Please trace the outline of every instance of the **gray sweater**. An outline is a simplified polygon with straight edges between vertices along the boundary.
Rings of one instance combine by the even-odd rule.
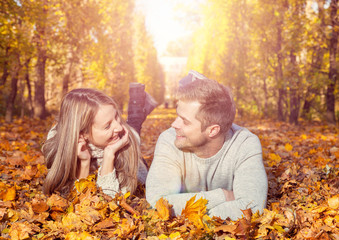
[[[148,174],[146,182],[146,199],[153,206],[155,206],[156,201],[162,197],[166,198],[173,206],[175,216],[179,215],[189,199],[196,195],[196,200],[202,197],[208,200],[207,209],[210,216],[218,216],[224,219],[228,217],[234,220],[243,216],[241,210],[251,208],[253,212],[259,211],[262,212],[266,205],[268,184],[265,170],[262,159],[262,151],[260,141],[257,136],[253,134],[248,130],[233,124],[231,129],[228,133],[224,144],[217,154],[209,158],[204,159],[197,157],[194,153],[180,151],[174,144],[176,134],[173,128],[168,129],[161,134],[157,142],[153,161]],[[224,194],[222,189],[234,191],[235,201],[226,201]]]

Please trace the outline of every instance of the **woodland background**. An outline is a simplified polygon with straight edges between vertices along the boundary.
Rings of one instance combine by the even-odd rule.
[[[251,114],[261,117],[268,117],[297,124],[300,117],[307,119],[326,120],[333,123],[338,119],[338,9],[338,0],[241,0],[237,1],[217,0],[199,0],[193,10],[183,3],[178,4],[181,21],[193,30],[192,38],[186,38],[168,45],[167,56],[189,56],[186,70],[194,69],[232,88],[240,116]],[[125,106],[128,99],[128,83],[134,81],[145,83],[147,91],[160,103],[164,101],[165,87],[165,73],[161,65],[150,34],[146,31],[144,15],[134,9],[136,3],[132,0],[120,1],[101,0],[43,0],[39,1],[23,0],[3,0],[0,4],[0,114],[5,116],[6,121],[11,121],[14,115],[35,117],[43,119],[51,112],[57,108],[63,95],[73,87],[92,87],[103,89],[106,93],[115,97],[121,107]],[[184,70],[182,77],[188,72]]]
[[[192,68],[232,88],[238,109],[236,123],[248,128],[260,138],[269,185],[267,207],[261,215],[244,209],[244,217],[236,221],[207,217],[205,199],[191,199],[179,217],[170,217],[170,204],[163,200],[159,201],[155,209],[150,208],[144,197],[144,186],[139,186],[137,196],[117,195],[113,200],[95,186],[95,177],[91,176],[78,182],[74,191],[65,199],[56,193],[50,196],[43,195],[41,189],[47,171],[41,151],[41,146],[52,123],[61,99],[66,92],[76,87],[96,87],[115,97],[123,110],[128,101],[128,83],[136,81],[146,84],[146,90],[161,104],[165,101],[166,76],[151,36],[146,30],[144,16],[135,10],[135,1],[83,0],[1,0],[0,5],[0,233],[0,240],[7,239],[172,239],[339,239],[339,192],[338,65],[338,0],[241,0],[235,1],[197,0],[197,8],[192,10],[182,3],[177,7],[182,10],[181,17],[189,28],[194,29],[192,38],[170,43],[166,52],[167,56],[188,56],[187,67],[182,76]],[[159,134],[169,126],[176,116],[175,110],[157,107],[144,123],[141,134],[141,151],[148,165],[152,163],[154,147]]]

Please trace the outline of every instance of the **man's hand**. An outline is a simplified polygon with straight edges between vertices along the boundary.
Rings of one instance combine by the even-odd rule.
[[[223,190],[225,197],[226,201],[231,201],[235,200],[234,194],[233,191],[231,191],[223,189]]]

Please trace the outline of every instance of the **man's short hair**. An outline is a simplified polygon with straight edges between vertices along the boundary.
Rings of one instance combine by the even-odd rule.
[[[181,84],[177,90],[177,100],[188,101],[198,101],[201,105],[197,114],[196,117],[202,124],[202,132],[209,126],[216,124],[220,126],[220,132],[225,134],[231,127],[235,117],[236,109],[234,101],[231,92],[228,88],[214,80],[209,79],[205,78],[201,79],[196,77],[193,81],[187,82],[185,84]]]

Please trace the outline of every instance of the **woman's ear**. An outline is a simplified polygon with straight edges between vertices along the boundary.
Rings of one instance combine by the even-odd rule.
[[[212,138],[216,136],[220,133],[220,126],[216,124],[214,125],[210,125],[212,126],[207,127],[207,130],[208,136]]]
[[[80,134],[80,138],[82,136],[86,142],[87,141],[89,140],[89,134],[87,133],[82,133],[84,134]]]

